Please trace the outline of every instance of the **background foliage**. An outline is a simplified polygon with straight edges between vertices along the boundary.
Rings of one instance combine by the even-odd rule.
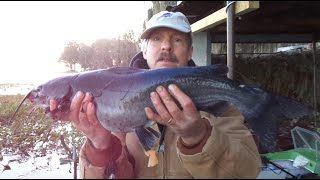
[[[247,84],[254,84],[274,93],[295,99],[312,107],[314,106],[314,102],[316,99],[318,110],[320,110],[320,63],[319,50],[316,54],[317,59],[315,80],[316,84],[316,97],[314,97],[314,77],[313,58],[312,51],[307,49],[296,49],[296,50],[285,52],[281,52],[269,54],[257,54],[250,56],[244,56],[240,54],[236,55],[234,62],[234,78]],[[226,57],[219,55],[213,55],[213,63],[226,63]]]
[[[139,52],[140,48],[139,45],[139,41],[134,40],[134,32],[131,30],[116,39],[98,39],[90,46],[83,43],[78,43],[73,41],[68,43],[61,55],[58,62],[64,63],[66,67],[73,71],[75,70],[75,65],[78,64],[81,66],[81,71],[91,70],[96,69],[104,69],[116,66],[128,66],[131,59],[135,54]]]
[[[81,146],[84,141],[84,135],[72,127],[70,123],[56,122],[46,116],[42,109],[34,109],[30,102],[25,102],[12,121],[10,121],[11,117],[21,100],[23,99],[24,95],[0,95],[0,149],[3,154],[17,154],[21,156],[21,160],[31,156],[35,157],[44,156],[54,150],[59,150],[64,154],[68,154],[70,158],[72,157],[71,150],[74,144],[79,152]],[[61,143],[63,139],[64,143]]]

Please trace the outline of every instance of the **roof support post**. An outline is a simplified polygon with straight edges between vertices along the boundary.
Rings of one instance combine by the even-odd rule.
[[[227,5],[226,9],[227,13],[227,65],[229,69],[229,71],[227,75],[229,79],[234,79],[234,67],[235,51],[234,32],[234,19],[235,9],[234,7],[235,1],[227,1]]]
[[[313,68],[314,72],[313,73],[314,94],[313,93],[314,99],[314,111],[317,112],[317,75],[316,77],[317,67],[316,56],[317,54],[316,49],[317,51],[316,44],[316,39],[317,41],[316,33],[313,34],[312,46],[313,62]],[[317,114],[315,118],[314,126],[317,127]]]
[[[197,50],[193,52],[192,58],[198,66],[205,66],[211,64],[212,64],[211,59],[211,40],[210,33],[206,31],[202,32],[200,32],[193,34],[193,49],[195,49]]]

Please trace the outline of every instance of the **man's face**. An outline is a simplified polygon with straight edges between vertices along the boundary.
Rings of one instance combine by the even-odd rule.
[[[188,34],[184,33],[168,28],[159,28],[151,32],[146,47],[143,51],[143,55],[149,65],[150,69],[167,68],[174,67],[180,67],[187,66],[188,62],[192,57],[192,51],[193,49],[189,42]]]

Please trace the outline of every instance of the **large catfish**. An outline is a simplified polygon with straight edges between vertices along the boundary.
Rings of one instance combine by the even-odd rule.
[[[144,111],[144,107],[153,107],[150,97],[150,93],[155,90],[157,86],[167,86],[172,83],[181,88],[193,101],[198,110],[206,111],[218,116],[230,104],[235,105],[242,113],[249,126],[254,132],[258,138],[262,149],[269,152],[274,151],[277,143],[277,132],[276,121],[280,118],[299,118],[308,115],[313,115],[313,110],[302,104],[292,99],[276,95],[257,87],[244,85],[234,80],[228,79],[226,76],[228,69],[226,65],[221,64],[193,67],[169,68],[149,70],[125,67],[119,67],[85,72],[74,75],[64,76],[52,79],[35,89],[30,91],[21,102],[15,113],[16,113],[23,102],[27,99],[31,100],[35,105],[46,108],[46,112],[50,114],[49,107],[49,99],[56,99],[59,103],[59,109],[64,112],[68,111],[72,99],[77,91],[92,92],[96,106],[96,113],[98,119],[104,128],[114,132],[131,132],[135,131],[140,141],[146,150],[150,149],[155,139],[155,133],[149,127],[153,124],[147,118]]]

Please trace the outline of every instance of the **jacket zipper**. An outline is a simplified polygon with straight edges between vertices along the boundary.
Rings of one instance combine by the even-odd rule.
[[[164,141],[164,145],[163,160],[163,178],[166,179],[167,179],[167,164],[168,166],[166,153],[167,147],[167,141],[166,139],[167,133],[166,131]]]

